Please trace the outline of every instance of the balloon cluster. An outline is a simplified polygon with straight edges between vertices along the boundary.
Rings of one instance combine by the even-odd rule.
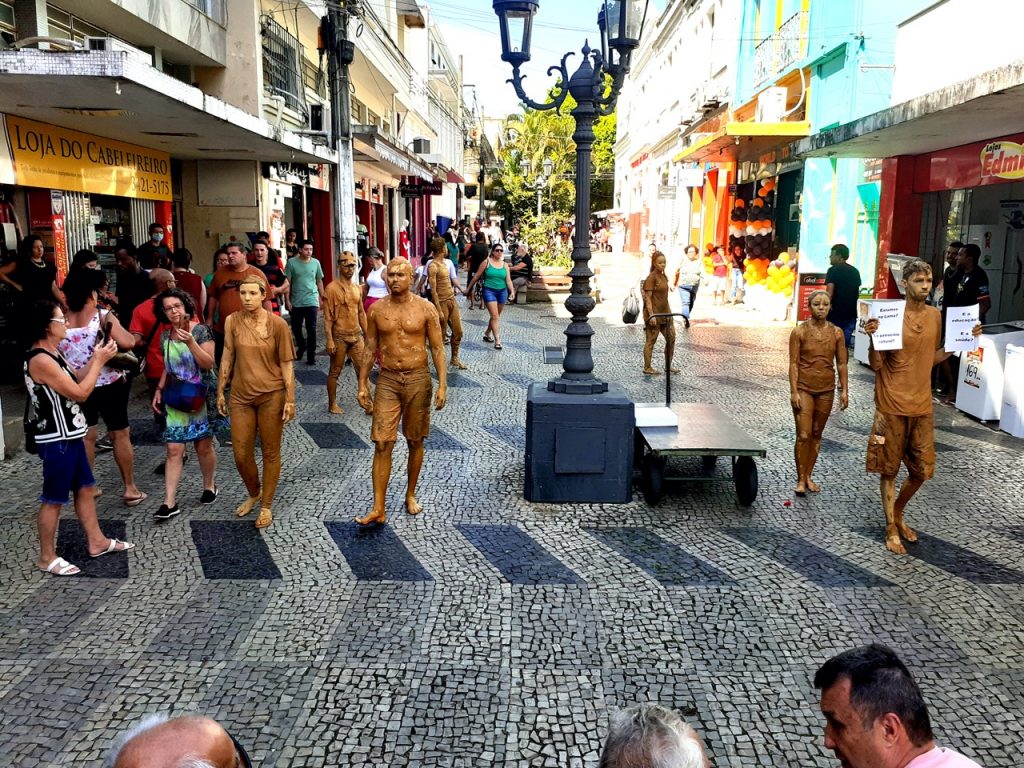
[[[770,179],[762,182],[755,198],[748,204],[743,199],[736,199],[730,219],[729,240],[730,252],[736,246],[743,248],[746,256],[744,278],[748,286],[761,286],[772,294],[790,294],[796,278],[795,271],[782,262],[772,262],[772,255],[774,236],[774,211],[770,198],[775,189],[775,181]]]

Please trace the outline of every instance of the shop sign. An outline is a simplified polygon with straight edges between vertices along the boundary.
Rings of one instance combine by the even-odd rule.
[[[920,193],[966,188],[1024,180],[1024,133],[997,139],[946,149],[918,156],[915,160],[914,193]]]
[[[52,233],[53,237],[54,262],[59,276],[58,281],[62,283],[69,270],[69,262],[65,222],[64,199],[63,191],[51,190],[50,195]]]
[[[798,315],[797,319],[801,321],[809,319],[811,316],[809,305],[809,300],[810,294],[817,290],[824,290],[826,285],[826,273],[804,273],[799,275],[798,292]]]
[[[424,194],[424,187],[417,183],[403,180],[399,186],[400,195],[404,198],[421,198]]]
[[[436,178],[431,182],[421,181],[420,186],[423,196],[434,196],[442,194],[442,183],[440,179]]]
[[[330,191],[330,167],[325,164],[316,164],[308,166],[308,183],[311,188],[323,191]]]
[[[355,198],[358,200],[368,200],[369,179],[365,177],[360,177],[355,179],[354,185],[355,191]]]
[[[645,152],[639,157],[635,160],[631,162],[631,168],[636,169],[647,161],[649,157],[649,153]]]
[[[704,184],[704,170],[699,166],[694,168],[679,168],[677,172],[678,185],[682,187],[702,187]]]
[[[271,180],[287,184],[293,184],[303,186],[310,186],[310,169],[308,165],[288,163],[265,163],[264,167],[267,178]]]
[[[663,185],[658,187],[658,199],[670,199],[674,200],[676,197],[676,188],[672,186]]]
[[[170,158],[167,153],[13,116],[7,114],[4,121],[15,173],[15,181],[18,185],[154,200],[172,200]]]
[[[1010,141],[1000,141],[987,144],[981,153],[982,171],[983,176],[994,176],[1002,179],[1013,180],[1024,178],[1024,146],[1018,143]]]

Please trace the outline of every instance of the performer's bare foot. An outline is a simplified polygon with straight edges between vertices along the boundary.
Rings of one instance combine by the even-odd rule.
[[[908,542],[911,543],[916,543],[918,539],[916,532],[907,525],[904,521],[902,512],[896,512],[896,526],[900,536]]]
[[[888,550],[897,554],[906,554],[906,550],[900,538],[895,526],[891,526],[887,528],[886,547]]]
[[[372,509],[371,511],[362,517],[355,518],[355,522],[360,525],[363,526],[374,524],[378,524],[382,525],[386,523],[387,519],[386,514],[383,510]]]
[[[255,528],[265,528],[270,526],[273,521],[271,509],[268,507],[261,507],[261,508],[255,522]]]
[[[806,483],[807,490],[815,493],[820,492],[821,488],[819,485],[812,480],[808,479]]]
[[[647,375],[655,375],[660,374],[660,371],[648,366],[643,369],[643,373]]]
[[[794,491],[795,495],[803,497],[806,496],[807,489],[807,485],[804,480],[800,479],[794,487]]]
[[[339,405],[335,404],[331,404],[328,409],[330,413],[338,415],[343,415],[344,411]]]
[[[236,508],[235,515],[239,517],[243,517],[250,514],[260,500],[260,496],[256,496],[248,499]]]
[[[416,515],[422,512],[422,507],[418,502],[414,494],[410,493],[407,493],[406,500],[406,508],[409,515]]]
[[[468,366],[461,361],[457,359],[453,359],[450,364],[450,368],[462,370],[468,369]]]

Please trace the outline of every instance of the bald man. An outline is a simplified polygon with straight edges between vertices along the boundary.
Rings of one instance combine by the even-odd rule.
[[[182,717],[170,720],[163,716],[153,716],[128,732],[107,758],[103,768],[173,768],[186,760],[204,761],[214,768],[251,768],[251,762],[248,756],[222,727],[212,719],[198,716]]]

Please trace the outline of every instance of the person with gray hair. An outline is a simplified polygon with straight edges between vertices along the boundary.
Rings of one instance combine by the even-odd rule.
[[[165,768],[251,768],[252,762],[245,750],[223,727],[210,718],[193,715],[170,719],[167,715],[151,715],[119,737],[104,762],[102,768],[151,768],[158,766]]]
[[[674,711],[656,704],[644,703],[611,714],[608,734],[600,759],[599,768],[710,768],[710,763],[699,735],[679,714]]]

